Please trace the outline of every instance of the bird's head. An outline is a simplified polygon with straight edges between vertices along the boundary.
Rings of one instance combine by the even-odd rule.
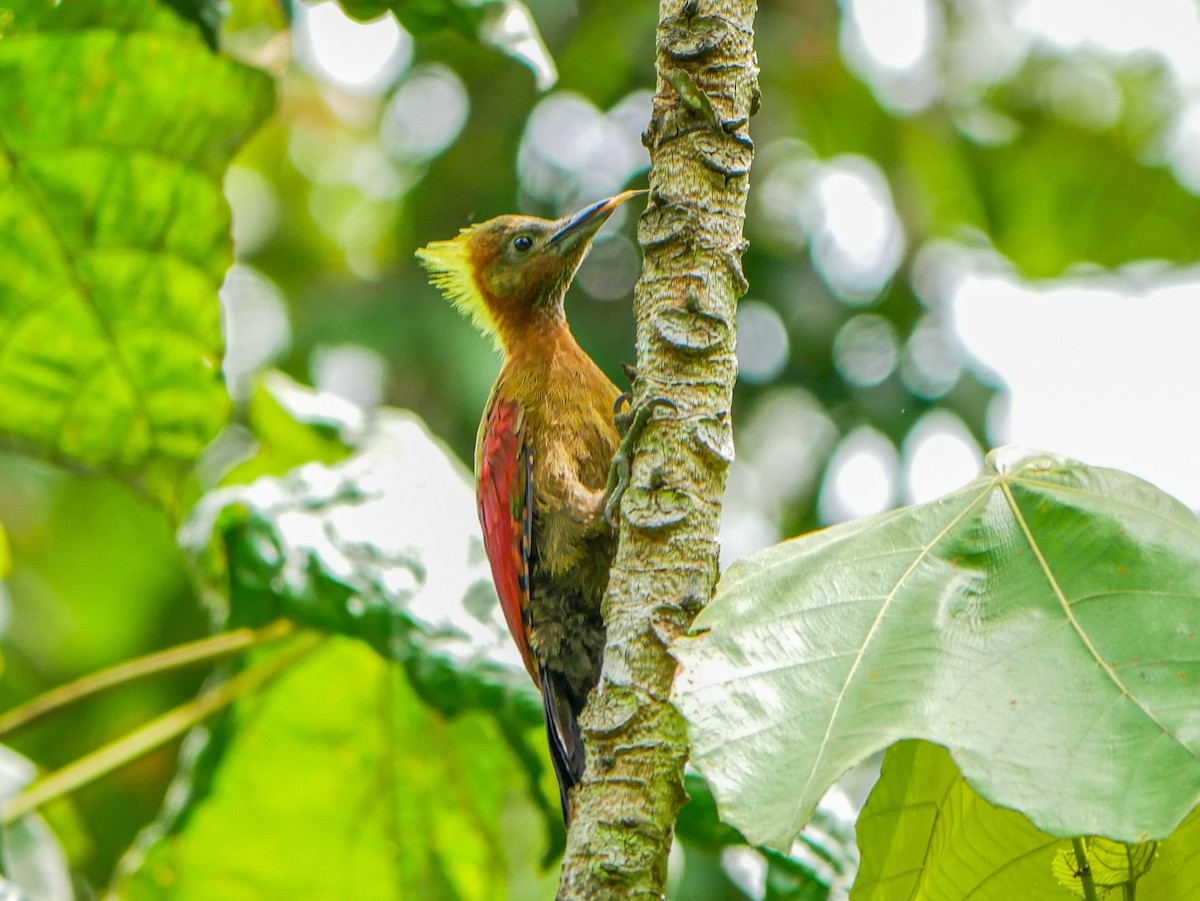
[[[530,216],[504,215],[464,229],[452,240],[433,242],[417,251],[417,256],[430,274],[430,281],[500,347],[509,348],[511,339],[543,324],[553,325],[563,320],[563,299],[571,280],[590,247],[594,235],[619,204],[643,192],[634,189],[596,203],[562,219],[550,220]]]

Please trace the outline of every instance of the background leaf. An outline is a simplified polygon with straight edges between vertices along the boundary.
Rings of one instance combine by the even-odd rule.
[[[308,897],[370,899],[420,898],[434,900],[553,897],[554,883],[536,865],[544,851],[537,809],[526,798],[523,769],[495,719],[484,711],[448,718],[424,704],[399,668],[382,659],[361,643],[334,638],[295,666],[259,696],[238,702],[233,736],[209,793],[172,835],[156,843],[117,886],[126,901]]]
[[[223,476],[222,483],[226,485],[251,483],[261,476],[283,476],[292,470],[311,462],[333,464],[345,459],[352,451],[340,436],[340,431],[348,426],[343,414],[326,414],[330,399],[326,398],[315,404],[311,401],[317,396],[276,371],[265,374],[255,389],[246,410],[246,422],[256,444],[252,457],[239,462]]]
[[[757,843],[779,846],[791,840],[831,783],[850,766],[902,737],[926,737],[948,746],[968,779],[986,798],[1024,812],[1044,830],[1057,835],[1101,834],[1131,842],[1168,835],[1195,804],[1200,792],[1200,713],[1195,702],[1200,656],[1194,625],[1200,617],[1200,525],[1190,510],[1133,476],[1016,448],[993,452],[978,480],[938,501],[835,527],[770,548],[732,567],[689,637],[675,648],[682,668],[675,699],[689,722],[694,762],[714,789],[724,818]]]
[[[966,897],[1019,898],[1031,901],[1065,901],[1083,895],[1078,886],[1062,886],[1056,864],[1063,854],[1071,855],[1071,840],[1040,833],[1022,814],[993,805],[978,795],[964,779],[945,748],[923,741],[911,740],[897,743],[886,752],[880,777],[859,818],[857,828],[862,860],[850,901],[956,901]],[[1196,881],[1200,816],[1194,810],[1171,836],[1157,845],[1157,856],[1147,864],[1148,845],[1133,850],[1145,874],[1137,882],[1138,897],[1186,900],[1200,896]],[[1116,851],[1121,846],[1097,839]]]
[[[958,901],[975,893],[977,897],[1064,901],[1071,896],[1053,876],[1052,864],[1057,850],[1070,847],[1070,840],[1053,838],[1037,830],[1024,815],[990,804],[970,788],[944,748],[922,741],[900,741],[886,752],[880,777],[856,824],[862,861],[851,895],[852,901]]]
[[[219,179],[243,140],[272,109],[273,86],[265,74],[211,54],[196,27],[151,0],[56,3],[22,2],[8,10],[0,46],[0,271],[0,442],[57,462],[116,473],[169,505],[177,499],[179,481],[227,418],[228,403],[220,376],[221,335],[216,292],[231,261],[228,212]]]
[[[227,5],[218,0],[163,0],[164,3],[172,8],[183,18],[194,23],[199,29],[210,49],[217,51],[220,32]]]
[[[535,74],[538,88],[543,91],[553,86],[558,78],[554,61],[544,43],[531,13],[522,0],[337,0],[348,14],[362,21],[374,19],[390,11],[412,33],[420,35],[451,27],[489,47],[496,49],[528,66]]]

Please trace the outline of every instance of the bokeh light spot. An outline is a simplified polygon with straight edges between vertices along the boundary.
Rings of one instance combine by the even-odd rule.
[[[944,395],[956,385],[961,375],[963,366],[963,353],[951,330],[941,324],[938,317],[933,314],[926,314],[918,323],[906,342],[900,366],[900,372],[903,383],[914,395],[927,399],[935,399]]]
[[[1195,350],[1200,268],[1152,269],[1139,273],[1094,273],[1038,282],[1024,280],[1010,267],[977,265],[978,250],[964,249],[961,262],[949,264],[960,273],[957,279],[944,281],[957,332],[970,356],[969,366],[979,379],[1006,387],[1010,400],[1008,416],[989,416],[989,439],[1006,435],[1019,444],[1055,450],[1094,465],[1116,467],[1150,479],[1191,506],[1200,506],[1200,475],[1189,454],[1179,451],[1200,444],[1200,422],[1194,417],[1177,413],[1168,398],[1188,398],[1200,393],[1200,359]]]
[[[242,259],[253,255],[268,243],[276,232],[280,219],[280,203],[278,195],[268,179],[256,170],[243,166],[234,165],[228,169],[224,182],[224,191],[232,212],[232,234],[235,256]]]
[[[873,300],[902,261],[905,241],[886,180],[875,164],[863,157],[846,156],[836,158],[825,165],[812,191],[819,224],[814,223],[813,248],[814,263],[831,288],[845,300],[860,303]]]
[[[802,142],[779,142],[764,153],[766,170],[762,190],[756,193],[755,212],[761,211],[766,239],[773,244],[797,248],[809,244],[813,266],[834,293],[843,301],[857,306],[873,302],[903,260],[905,239],[886,179],[874,162],[858,155],[843,155],[821,163]]]
[[[930,0],[843,0],[843,15],[840,44],[846,61],[871,87],[882,104],[900,112],[915,112],[927,106],[936,98],[940,85],[934,54],[942,36],[943,24],[941,5]]]
[[[336,2],[328,1],[315,4],[300,3],[295,6],[296,57],[317,77],[347,89],[363,93],[377,93],[389,86],[410,62],[413,50],[412,38],[390,13],[365,23],[355,21],[347,16]]]
[[[1169,158],[1174,173],[1179,182],[1191,193],[1200,195],[1200,102],[1191,102],[1180,112],[1172,129],[1169,142]]]
[[[249,397],[255,373],[281,356],[291,342],[291,331],[283,294],[275,284],[255,269],[239,262],[229,270],[219,293],[223,319],[226,348],[223,369],[230,395],[236,399]]]
[[[738,458],[762,473],[768,492],[754,502],[760,507],[773,508],[813,491],[826,457],[837,436],[837,430],[821,403],[808,390],[791,385],[769,389],[739,425]]]
[[[898,464],[897,452],[887,436],[865,425],[848,434],[836,447],[828,465],[818,504],[819,515],[823,523],[832,524],[878,513],[890,508],[894,504]]]
[[[406,162],[424,162],[443,152],[458,136],[467,120],[470,101],[461,79],[448,67],[435,63],[417,67],[396,91],[386,105],[380,121],[380,140],[386,152],[394,158]]]
[[[319,389],[344,399],[365,410],[372,410],[381,403],[388,369],[386,362],[380,354],[369,348],[355,344],[319,345],[314,348],[310,360],[310,367],[314,385]]]
[[[738,306],[736,323],[737,333],[737,356],[739,367],[739,377],[751,383],[767,382],[779,375],[787,361],[789,346],[787,333],[779,313],[772,307],[760,301],[744,300]]]
[[[961,420],[948,410],[936,409],[926,413],[906,436],[902,447],[904,464],[906,500],[911,503],[921,503],[938,498],[962,486],[978,475],[982,461],[982,454],[975,440]]]
[[[609,301],[628,296],[632,292],[640,270],[640,254],[631,241],[620,233],[607,235],[594,243],[591,251],[578,272],[575,280],[587,294],[596,299]]]
[[[1024,0],[1014,16],[1018,27],[1064,50],[1076,51],[1082,48],[1098,48],[1111,54],[1128,55],[1148,51],[1161,55],[1183,81],[1200,81],[1200,54],[1196,50],[1200,37],[1200,14],[1194,0],[1138,0],[1137,4],[1102,2],[1091,0]]]
[[[860,314],[847,321],[839,330],[834,340],[832,350],[834,363],[842,377],[852,384],[862,387],[874,386],[885,380],[895,368],[898,356],[898,340],[894,326],[887,318],[873,314]]]
[[[866,51],[883,67],[898,70],[912,69],[930,53],[930,16],[928,0],[848,0],[849,13]]]
[[[595,199],[620,192],[635,174],[649,167],[648,153],[641,143],[640,134],[649,118],[650,100],[647,92],[639,91],[627,96],[606,115],[585,98],[570,92],[558,92],[542,100],[531,112],[519,147],[518,170],[523,190],[537,200],[552,204],[561,212],[567,212]]]

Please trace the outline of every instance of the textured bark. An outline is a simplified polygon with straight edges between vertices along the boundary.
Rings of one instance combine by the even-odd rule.
[[[747,288],[741,267],[742,233],[752,149],[746,126],[758,105],[757,71],[753,49],[754,0],[661,0],[658,34],[658,83],[651,122],[644,138],[652,157],[649,204],[638,226],[645,262],[635,295],[638,358],[633,407],[651,413],[636,440],[628,488],[622,500],[619,546],[603,607],[608,633],[601,680],[582,718],[589,766],[577,794],[558,895],[559,901],[661,898],[674,822],[685,795],[681,782],[687,750],[684,722],[668,701],[676,664],[666,650],[712,595],[718,574],[718,527],[726,470],[734,454],[730,410],[735,375],[734,328],[736,300]]]

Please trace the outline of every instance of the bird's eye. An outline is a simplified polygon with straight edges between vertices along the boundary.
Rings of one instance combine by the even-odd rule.
[[[518,252],[525,252],[531,249],[534,243],[532,238],[527,235],[520,235],[513,239],[512,245]]]

